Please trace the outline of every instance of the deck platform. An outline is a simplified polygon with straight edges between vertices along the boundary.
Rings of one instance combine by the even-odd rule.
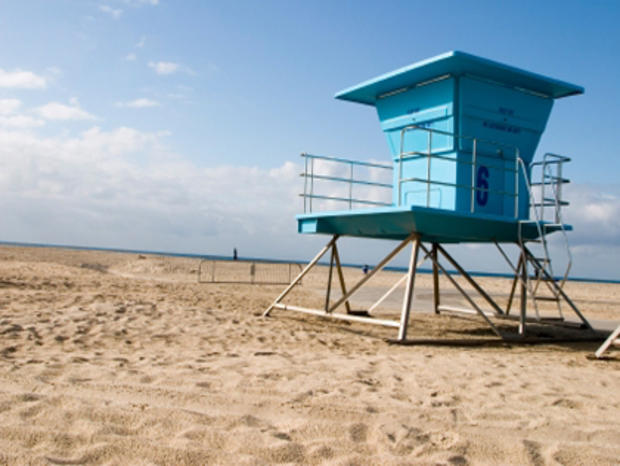
[[[309,213],[297,216],[298,232],[306,234],[320,234],[402,240],[414,233],[418,234],[421,241],[439,243],[484,242],[513,243],[519,242],[519,221],[504,216],[462,213],[447,210],[416,206],[400,206],[359,210]],[[560,230],[571,231],[573,226],[548,223],[542,223],[540,232],[535,221],[521,223],[521,240],[531,241],[539,238],[541,230],[545,234]]]

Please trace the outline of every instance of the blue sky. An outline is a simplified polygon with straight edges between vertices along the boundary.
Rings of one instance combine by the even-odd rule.
[[[364,159],[388,160],[388,150],[373,109],[333,100],[334,92],[382,73],[449,50],[462,50],[584,86],[586,95],[557,100],[539,149],[572,155],[569,220],[574,223],[575,275],[620,278],[620,182],[620,133],[616,115],[620,97],[620,3],[613,1],[426,2],[410,1],[238,1],[224,2],[153,0],[14,1],[0,1],[0,184],[5,223],[0,239],[218,254],[227,254],[236,245],[244,256],[309,257],[324,238],[297,237],[294,216],[300,209],[299,153],[305,151]],[[348,249],[350,262],[372,261],[382,245],[362,253],[355,241]],[[461,254],[466,261],[479,263],[480,248],[464,248]],[[488,268],[496,267],[495,259],[488,259]]]

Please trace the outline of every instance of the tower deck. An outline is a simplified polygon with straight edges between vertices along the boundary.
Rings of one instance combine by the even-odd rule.
[[[298,232],[306,234],[321,234],[402,240],[414,233],[418,234],[421,241],[443,243],[482,242],[515,243],[521,240],[528,241],[537,239],[541,233],[546,234],[563,229],[567,231],[572,230],[572,226],[543,222],[540,229],[535,221],[521,221],[521,236],[519,236],[520,221],[497,215],[481,214],[474,216],[464,213],[417,206],[397,206],[358,210],[310,213],[297,216]]]

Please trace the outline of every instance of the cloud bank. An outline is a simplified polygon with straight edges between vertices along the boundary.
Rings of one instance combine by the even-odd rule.
[[[248,252],[253,249],[256,254],[272,254],[279,238],[294,236],[294,220],[298,168],[291,163],[269,170],[249,166],[237,167],[223,165],[215,167],[199,167],[170,152],[165,145],[166,133],[148,133],[125,127],[109,131],[94,127],[77,136],[44,138],[27,131],[0,130],[0,156],[4,166],[0,176],[0,188],[4,194],[0,201],[6,220],[3,236],[5,240],[212,253],[227,251],[235,245]],[[259,252],[270,244],[271,249]]]

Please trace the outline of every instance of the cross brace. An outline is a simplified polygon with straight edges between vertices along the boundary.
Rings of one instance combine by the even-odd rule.
[[[490,318],[510,319],[514,317],[508,315],[517,283],[521,282],[521,314],[519,318],[519,335],[524,338],[526,322],[534,320],[526,317],[527,289],[524,262],[532,263],[542,274],[547,273],[525,247],[518,264],[515,268],[500,247],[498,247],[515,272],[507,310],[503,310],[496,302],[452,256],[438,243],[432,242],[429,248],[422,243],[416,233],[412,233],[387,254],[374,268],[349,288],[346,286],[337,245],[339,235],[334,235],[329,241],[299,274],[262,314],[266,318],[275,309],[300,312],[328,318],[399,328],[397,342],[406,343],[414,290],[416,272],[419,266],[429,258],[432,264],[433,282],[433,311],[438,314],[442,312],[450,313],[459,312],[481,317],[489,326],[494,334],[501,339],[514,341],[514,337],[502,333]],[[350,300],[360,289],[411,243],[412,244],[407,273],[401,278],[363,314],[352,310]],[[297,283],[315,267],[323,256],[331,251],[324,309],[313,309],[282,302],[292,290]],[[404,282],[405,288],[399,321],[375,318],[370,313]],[[444,275],[469,303],[473,309],[467,310],[440,305],[439,273]],[[492,312],[485,312],[475,301],[468,290],[464,289],[454,277],[453,273],[448,271],[439,260],[444,258],[467,282],[490,307]],[[555,291],[567,301],[582,321],[585,328],[591,329],[590,325],[563,290],[559,288]],[[336,301],[331,301],[332,282],[335,269],[342,295]],[[335,312],[344,304],[345,312]],[[425,255],[419,260],[420,252]],[[551,323],[536,320],[540,323]]]

